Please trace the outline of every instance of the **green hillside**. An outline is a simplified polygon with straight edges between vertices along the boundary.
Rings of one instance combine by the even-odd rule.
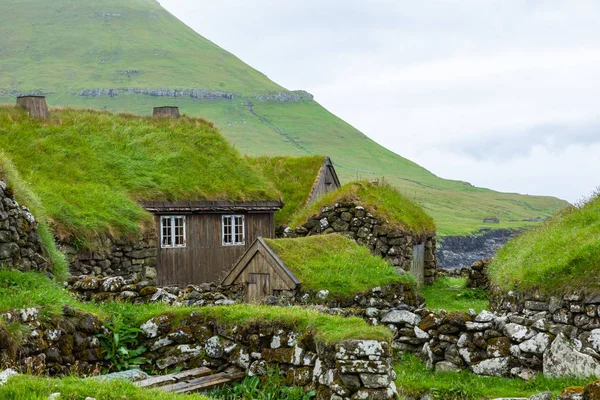
[[[418,165],[384,148],[323,108],[305,92],[289,92],[224,50],[194,32],[152,0],[132,0],[125,2],[114,0],[83,1],[79,0],[0,0],[3,11],[0,17],[0,102],[13,104],[15,95],[22,93],[45,93],[50,105],[67,105],[147,114],[157,105],[177,105],[185,113],[210,119],[241,152],[250,155],[329,155],[336,164],[339,176],[345,182],[359,178],[368,179],[383,176],[407,196],[419,203],[434,217],[440,234],[463,234],[480,229],[484,217],[494,215],[503,222],[498,227],[518,227],[528,224],[522,220],[548,216],[568,204],[555,198],[502,193],[474,187],[464,182],[441,179]]]

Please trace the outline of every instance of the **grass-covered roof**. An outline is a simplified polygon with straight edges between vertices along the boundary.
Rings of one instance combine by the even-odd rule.
[[[556,216],[535,228],[522,234],[511,241],[496,255],[488,269],[492,282],[504,289],[509,290],[517,288],[522,290],[537,289],[550,294],[570,291],[593,292],[600,292],[600,218],[600,195],[597,194],[584,204],[561,211]]]
[[[331,295],[335,297],[346,297],[370,290],[375,287],[397,282],[414,283],[414,279],[410,274],[402,275],[398,274],[391,265],[379,257],[373,256],[367,248],[359,245],[354,241],[341,235],[334,234],[330,235],[322,235],[291,239],[265,239],[265,241],[286,266],[300,281],[303,289],[308,291],[329,290]]]
[[[340,202],[354,202],[364,207],[369,212],[387,221],[390,226],[409,231],[418,234],[435,232],[436,227],[432,218],[417,204],[404,197],[397,189],[387,184],[374,185],[364,180],[347,184],[333,192],[329,193],[307,207],[297,212],[292,218],[290,225],[296,227],[302,225],[311,217],[317,215],[325,207]]]
[[[115,236],[135,234],[150,217],[136,202],[143,200],[219,200],[242,201],[277,200],[281,197],[276,189],[259,173],[249,166],[234,147],[227,142],[212,124],[202,119],[185,117],[175,119],[142,117],[86,110],[64,109],[52,109],[49,120],[31,119],[24,110],[14,107],[0,107],[0,148],[3,153],[3,169],[14,169],[40,199],[55,231],[59,236],[83,239],[106,234]]]
[[[282,156],[270,157],[264,156],[262,157],[247,157],[248,162],[259,170],[262,174],[275,184],[276,187],[282,194],[285,205],[282,209],[275,214],[275,222],[277,226],[287,224],[292,216],[302,208],[306,204],[318,174],[325,162],[326,156],[301,156],[297,157],[287,156]]]

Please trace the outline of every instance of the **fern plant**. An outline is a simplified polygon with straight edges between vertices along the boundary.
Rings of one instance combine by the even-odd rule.
[[[125,324],[120,317],[119,317],[105,323],[108,333],[97,334],[97,336],[104,350],[105,360],[111,363],[111,369],[114,368],[121,371],[139,367],[149,362],[147,358],[140,356],[148,350],[143,346],[138,346],[139,343],[137,338],[141,331],[140,329]]]

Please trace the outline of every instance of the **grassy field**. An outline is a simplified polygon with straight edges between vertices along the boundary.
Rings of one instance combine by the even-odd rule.
[[[540,226],[521,235],[511,241],[497,254],[489,268],[491,282],[506,290],[517,289],[525,290],[537,288],[549,294],[577,291],[586,292],[597,292],[600,288],[600,281],[595,279],[600,271],[600,193],[586,203],[563,211],[554,218]]]
[[[247,161],[273,183],[282,195],[285,206],[275,214],[275,220],[276,226],[285,225],[289,222],[293,214],[297,212],[305,205],[317,176],[325,161],[325,156],[313,156],[295,157],[287,156],[269,157],[263,156],[261,157],[246,157]]]
[[[437,373],[426,368],[422,360],[414,355],[402,355],[395,365],[395,370],[398,376],[396,384],[401,395],[411,396],[429,393],[436,399],[451,400],[479,400],[500,398],[527,397],[547,391],[557,394],[564,388],[572,386],[580,386],[589,383],[584,380],[571,378],[552,379],[539,376],[531,381],[526,381],[519,379],[514,379],[478,376],[469,371],[465,371],[458,373]]]
[[[278,200],[281,196],[268,181],[248,165],[238,152],[205,120],[193,118],[182,118],[175,120],[109,114],[105,112],[76,111],[71,109],[53,110],[51,119],[44,121],[30,119],[25,112],[14,107],[0,107],[0,147],[4,153],[3,159],[10,159],[11,170],[16,170],[39,198],[57,236],[82,241],[101,235],[117,236],[138,234],[141,225],[151,222],[151,216],[138,205],[137,200]]]
[[[322,236],[315,236],[293,239],[285,239],[265,240],[269,246],[302,283],[303,289],[315,292],[326,288],[333,297],[345,297],[368,291],[372,288],[398,282],[410,284],[415,284],[414,278],[410,275],[400,275],[396,273],[392,266],[380,257],[371,255],[369,249],[359,245],[354,241],[340,235],[333,234]]]
[[[554,198],[503,193],[474,187],[465,182],[442,179],[416,164],[384,148],[313,101],[279,102],[258,100],[255,95],[286,90],[232,55],[191,30],[151,0],[81,2],[74,0],[25,0],[19,2],[0,0],[3,11],[0,16],[0,102],[13,104],[15,93],[45,92],[51,105],[65,105],[148,114],[153,106],[169,104],[179,106],[186,114],[202,116],[214,122],[223,133],[242,153],[250,155],[329,155],[335,163],[341,179],[345,182],[362,178],[384,177],[407,196],[419,203],[434,217],[441,235],[472,233],[483,227],[482,218],[496,215],[502,222],[499,227],[521,227],[528,224],[524,219],[547,216],[566,206],[566,202]],[[188,96],[164,97],[136,94],[90,97],[79,96],[79,91],[98,88],[195,89],[222,91],[234,97],[230,100],[200,99]]]
[[[473,309],[478,312],[489,308],[489,302],[487,293],[478,289],[471,289],[466,287],[466,278],[457,278],[443,277],[435,280],[434,285],[425,286],[421,288],[421,292],[426,301],[427,308],[431,310],[462,311],[466,311]]]
[[[323,208],[339,202],[355,202],[364,207],[367,212],[375,214],[387,221],[388,226],[402,229],[419,234],[435,232],[436,227],[432,218],[424,211],[422,207],[407,198],[395,187],[385,184],[373,185],[366,181],[357,181],[343,186],[335,191],[323,196],[309,206],[299,210],[291,219],[290,225],[296,227],[301,225],[314,215],[318,215]]]

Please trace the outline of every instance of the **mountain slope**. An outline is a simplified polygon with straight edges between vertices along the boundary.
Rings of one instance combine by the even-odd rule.
[[[241,151],[249,155],[290,155],[323,154],[331,156],[342,180],[383,177],[425,208],[435,218],[440,234],[463,234],[478,231],[485,216],[497,216],[502,222],[498,227],[520,227],[529,223],[522,220],[548,216],[568,204],[556,198],[502,193],[474,187],[466,183],[441,179],[418,165],[387,150],[323,108],[306,92],[290,92],[190,29],[152,0],[130,0],[126,2],[111,0],[84,1],[78,0],[0,0],[3,11],[0,15],[0,103],[14,103],[14,96],[21,93],[45,93],[50,105],[67,105],[148,114],[155,105],[178,105],[184,113],[201,116],[214,121],[223,134]]]

